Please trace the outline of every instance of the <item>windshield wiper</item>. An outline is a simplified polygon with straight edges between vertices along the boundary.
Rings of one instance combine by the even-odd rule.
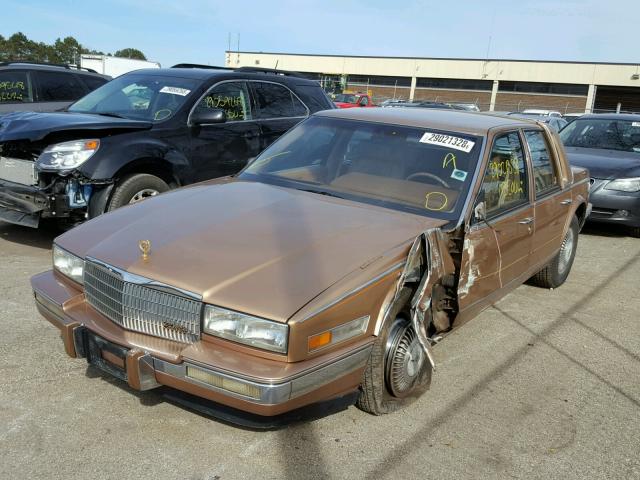
[[[124,116],[113,112],[99,112],[96,114],[103,116],[113,117],[118,118],[126,119],[128,118]]]
[[[312,189],[307,189],[299,188],[298,190],[304,191],[306,192],[329,196],[343,199],[344,197],[334,193],[322,190]]]

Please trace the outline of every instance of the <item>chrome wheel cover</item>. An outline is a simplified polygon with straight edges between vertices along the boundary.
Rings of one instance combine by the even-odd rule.
[[[410,393],[416,384],[421,372],[425,359],[425,355],[420,345],[416,334],[409,322],[400,319],[393,327],[387,343],[387,348],[385,357],[386,383],[390,393],[396,397],[403,397]]]
[[[560,274],[564,274],[568,267],[570,263],[574,248],[574,239],[575,235],[574,230],[570,228],[567,233],[560,250],[559,257],[558,266],[558,270]]]
[[[134,194],[128,204],[132,204],[137,203],[147,198],[155,196],[159,194],[158,190],[152,189],[144,189]]]

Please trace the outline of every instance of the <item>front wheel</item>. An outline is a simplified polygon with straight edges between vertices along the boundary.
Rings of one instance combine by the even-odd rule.
[[[132,204],[157,195],[169,190],[169,186],[160,178],[149,174],[135,174],[125,177],[115,188],[107,209],[111,211],[128,204]]]
[[[540,271],[530,279],[530,283],[537,286],[545,288],[556,288],[563,284],[568,276],[574,260],[577,248],[579,229],[579,223],[577,217],[573,216],[571,223],[557,255]]]
[[[357,405],[361,409],[371,414],[378,415],[390,413],[411,403],[430,387],[432,371],[431,365],[418,340],[417,335],[408,317],[408,313],[403,310],[409,299],[411,291],[404,288],[398,300],[392,309],[374,345],[364,373]]]

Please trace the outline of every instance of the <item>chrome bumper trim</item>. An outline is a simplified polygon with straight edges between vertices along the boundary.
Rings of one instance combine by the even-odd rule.
[[[264,383],[258,382],[206,367],[200,364],[185,362],[176,365],[156,358],[152,359],[155,370],[170,375],[179,379],[225,395],[263,405],[271,405],[284,403],[323,386],[339,378],[365,366],[370,354],[372,344],[368,344],[334,362],[320,366],[278,383]],[[260,398],[255,398],[239,394],[195,379],[186,375],[187,366],[209,372],[214,375],[253,387],[260,392]]]

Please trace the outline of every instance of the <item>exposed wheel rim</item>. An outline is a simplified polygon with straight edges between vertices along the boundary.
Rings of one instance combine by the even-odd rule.
[[[561,274],[564,274],[568,267],[570,263],[572,257],[574,246],[574,239],[575,235],[574,230],[570,228],[563,242],[559,255],[558,269]]]
[[[133,204],[143,200],[147,198],[155,196],[159,194],[160,192],[154,189],[150,189],[149,188],[141,190],[134,194],[129,202],[129,204]]]
[[[391,394],[397,397],[403,397],[408,395],[412,391],[416,384],[423,366],[425,360],[425,356],[419,343],[416,333],[408,322],[404,320],[399,320],[392,330],[387,343],[386,362],[386,383]]]

